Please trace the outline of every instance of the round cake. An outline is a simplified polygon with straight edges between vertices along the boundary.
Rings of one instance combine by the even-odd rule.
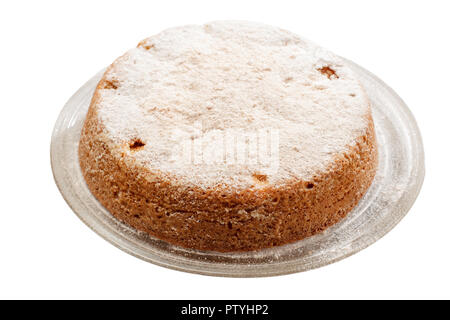
[[[220,21],[202,25],[192,25],[169,29],[144,40],[109,66],[96,89],[82,130],[79,148],[80,165],[87,185],[94,196],[116,218],[140,231],[170,243],[188,248],[226,252],[255,250],[282,245],[319,233],[344,218],[365,194],[375,176],[377,164],[377,149],[369,99],[354,74],[341,58],[310,42],[282,29],[249,22]]]

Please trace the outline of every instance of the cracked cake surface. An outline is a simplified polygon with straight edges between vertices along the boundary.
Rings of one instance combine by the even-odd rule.
[[[137,229],[177,245],[204,250],[229,251],[253,250],[280,245],[313,235],[342,219],[358,202],[372,182],[377,166],[377,150],[369,99],[353,73],[338,56],[308,41],[282,29],[251,22],[220,21],[201,25],[191,25],[169,29],[142,41],[111,64],[104,74],[95,91],[82,132],[79,149],[80,164],[87,184],[93,194],[114,216]]]

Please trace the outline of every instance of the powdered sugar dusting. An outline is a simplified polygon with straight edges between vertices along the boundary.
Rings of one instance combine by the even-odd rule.
[[[193,139],[214,132],[240,135],[264,129],[274,129],[279,133],[279,166],[267,178],[267,183],[275,184],[295,178],[307,180],[330,166],[336,154],[346,151],[367,128],[370,109],[368,98],[350,69],[335,55],[287,31],[257,23],[221,21],[199,26],[195,25],[173,28],[142,41],[139,47],[131,50],[117,60],[105,74],[104,78],[117,84],[117,88],[99,89],[100,99],[96,106],[99,117],[106,129],[110,143],[125,150],[127,155],[152,171],[164,172],[201,187],[223,184],[244,187],[255,185],[254,173],[261,169],[253,163],[234,165],[219,164],[209,165],[192,163],[181,165],[170,159],[187,135]],[[123,147],[137,137],[146,144],[137,153]],[[325,67],[331,68],[335,74],[330,76],[319,70]],[[172,134],[183,131],[184,136]],[[223,148],[218,142],[216,149]]]

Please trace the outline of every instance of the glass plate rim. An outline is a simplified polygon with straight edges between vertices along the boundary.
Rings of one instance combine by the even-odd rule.
[[[405,118],[411,138],[416,157],[413,168],[416,173],[415,180],[412,187],[408,188],[403,194],[403,198],[407,195],[400,214],[373,237],[362,243],[358,247],[336,256],[317,262],[317,261],[308,266],[295,267],[295,261],[280,262],[273,265],[271,269],[263,268],[254,272],[235,272],[231,269],[209,268],[204,265],[183,265],[182,261],[174,264],[169,258],[164,259],[164,252],[160,252],[161,256],[155,258],[141,253],[137,248],[139,244],[135,243],[135,249],[124,243],[122,239],[114,238],[111,230],[93,222],[86,213],[79,212],[75,206],[73,196],[67,193],[61,173],[57,169],[58,155],[56,137],[61,133],[59,125],[62,121],[67,121],[67,117],[63,119],[63,114],[73,100],[88,87],[96,85],[98,77],[102,76],[104,69],[99,72],[74,93],[65,105],[58,117],[52,134],[51,149],[51,165],[55,182],[64,199],[75,214],[90,228],[104,239],[120,249],[136,257],[148,262],[171,269],[205,275],[231,277],[255,277],[274,276],[306,271],[317,268],[339,261],[364,249],[380,239],[394,228],[409,211],[419,194],[422,186],[425,174],[423,142],[417,123],[411,111],[397,93],[375,75],[351,61],[344,59],[351,68],[372,79],[384,90],[390,94],[397,103],[395,105]],[[191,250],[178,248],[187,252]]]

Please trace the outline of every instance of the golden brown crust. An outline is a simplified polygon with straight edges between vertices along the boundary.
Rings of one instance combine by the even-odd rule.
[[[138,230],[146,232],[158,238],[183,247],[226,252],[231,251],[247,251],[276,246],[299,240],[320,232],[342,219],[358,202],[368,189],[375,175],[377,163],[377,149],[372,117],[370,119],[366,134],[358,138],[355,145],[344,154],[336,158],[334,164],[326,172],[316,176],[310,181],[293,180],[280,186],[271,186],[241,190],[234,190],[228,186],[211,188],[206,190],[190,186],[183,186],[136,165],[125,154],[110,150],[104,129],[97,116],[96,106],[99,96],[98,89],[92,101],[82,132],[79,148],[80,165],[86,182],[90,190],[103,206],[117,218]],[[97,87],[102,88],[109,84],[102,80]]]

